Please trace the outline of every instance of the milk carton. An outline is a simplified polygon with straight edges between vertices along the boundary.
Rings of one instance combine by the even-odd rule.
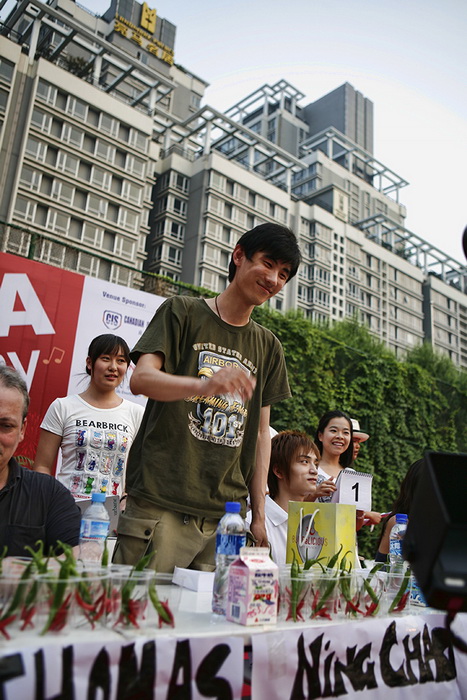
[[[275,624],[277,620],[278,585],[278,567],[269,557],[269,548],[242,547],[239,556],[230,566],[229,571],[227,606],[226,618],[231,621],[248,626],[252,625]]]

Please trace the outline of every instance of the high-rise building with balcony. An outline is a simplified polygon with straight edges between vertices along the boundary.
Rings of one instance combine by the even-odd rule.
[[[399,355],[425,339],[459,365],[467,368],[467,268],[404,227],[406,212],[399,195],[408,183],[374,156],[372,102],[347,83],[309,105],[301,92],[285,80],[259,88],[223,113],[202,103],[206,82],[174,62],[175,26],[135,0],[114,0],[105,14],[98,18],[70,0],[58,0],[51,6],[37,0],[19,0],[0,32],[0,218],[5,224],[0,249],[128,285],[150,289],[151,272],[219,292],[226,288],[229,257],[240,234],[261,222],[272,221],[292,226],[299,238],[304,261],[298,274],[271,303],[277,310],[300,309],[309,319],[334,321],[355,316]]]

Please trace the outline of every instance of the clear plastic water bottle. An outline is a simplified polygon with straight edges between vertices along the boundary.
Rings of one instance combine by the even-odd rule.
[[[221,615],[226,615],[226,601],[228,589],[228,572],[230,564],[238,557],[241,547],[245,546],[246,542],[246,525],[244,520],[240,514],[240,503],[236,502],[227,502],[225,506],[225,513],[219,522],[216,537],[216,568],[213,588],[212,609],[214,613]]]
[[[405,569],[405,564],[402,552],[402,543],[406,532],[408,517],[406,514],[398,513],[396,515],[396,521],[391,530],[389,546],[389,554],[390,572],[395,573],[402,573]]]
[[[104,493],[93,493],[91,498],[92,502],[90,506],[84,511],[81,521],[79,544],[80,551],[79,558],[84,561],[88,561],[100,562],[101,560],[109,530],[110,520],[109,515],[104,505],[106,497]]]

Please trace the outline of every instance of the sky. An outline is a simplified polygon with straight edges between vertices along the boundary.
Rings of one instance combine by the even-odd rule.
[[[306,96],[299,104],[304,106],[347,82],[373,102],[375,127],[374,156],[410,184],[400,191],[400,200],[407,208],[406,228],[463,264],[462,233],[467,221],[467,0],[288,0],[237,0],[234,4],[216,0],[150,0],[147,4],[176,26],[175,61],[210,84],[202,102],[222,111],[264,84],[285,79]],[[110,6],[110,0],[80,0],[80,4],[98,15]]]

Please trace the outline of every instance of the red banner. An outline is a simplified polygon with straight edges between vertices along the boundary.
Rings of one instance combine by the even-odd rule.
[[[50,403],[58,396],[66,396],[84,281],[84,276],[8,254],[0,254],[0,361],[20,371],[26,379],[31,399],[31,403],[25,439],[18,448],[17,453],[33,461],[37,444],[40,423]]]

